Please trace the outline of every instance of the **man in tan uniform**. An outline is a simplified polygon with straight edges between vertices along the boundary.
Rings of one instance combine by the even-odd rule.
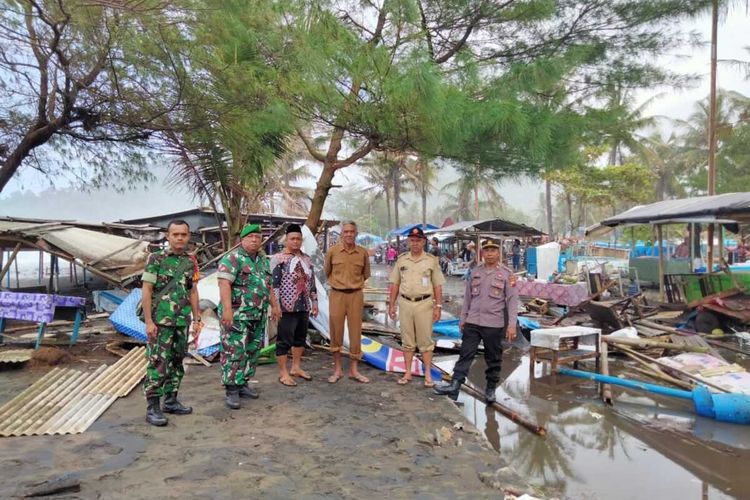
[[[442,307],[442,286],[445,282],[440,266],[438,258],[424,251],[426,240],[423,230],[416,226],[409,231],[408,240],[410,251],[399,256],[390,275],[389,314],[392,319],[396,319],[396,303],[398,298],[399,319],[405,362],[406,374],[397,382],[402,385],[407,384],[412,378],[410,369],[415,350],[419,348],[425,367],[425,387],[433,387],[430,369],[434,344],[432,337],[432,324],[440,318]]]
[[[329,296],[329,325],[331,341],[331,350],[334,360],[334,372],[328,379],[328,383],[336,383],[343,375],[341,356],[343,341],[345,319],[348,325],[350,361],[349,378],[361,383],[368,383],[369,379],[358,372],[358,362],[361,358],[361,331],[364,300],[363,295],[364,282],[370,277],[369,255],[366,249],[355,244],[357,233],[356,223],[349,221],[342,224],[341,241],[328,250],[325,257],[324,270],[331,288]]]

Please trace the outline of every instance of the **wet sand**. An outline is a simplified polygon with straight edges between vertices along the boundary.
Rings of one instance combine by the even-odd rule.
[[[180,395],[184,403],[194,406],[194,415],[169,417],[169,426],[157,429],[144,422],[145,403],[139,388],[117,402],[87,431],[81,435],[2,438],[0,450],[0,496],[7,498],[28,484],[72,472],[80,475],[81,491],[67,498],[332,498],[362,498],[377,495],[398,498],[496,498],[503,493],[481,479],[482,473],[492,473],[506,465],[479,431],[469,424],[447,399],[435,397],[417,382],[403,387],[395,383],[397,377],[365,366],[362,370],[373,382],[365,385],[344,378],[333,386],[325,381],[331,370],[330,356],[312,351],[304,365],[316,378],[310,382],[300,381],[296,389],[279,385],[276,365],[259,366],[256,386],[261,393],[260,400],[243,400],[243,409],[234,411],[225,408],[218,367],[189,366]],[[1,371],[0,403],[4,402],[41,375],[42,370]],[[434,432],[444,426],[453,433],[441,446],[434,444]],[[505,474],[503,486],[523,488],[522,479]],[[455,423],[461,423],[463,430],[453,429]]]

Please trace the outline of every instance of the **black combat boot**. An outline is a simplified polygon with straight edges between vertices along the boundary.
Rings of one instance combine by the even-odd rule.
[[[146,421],[150,424],[156,426],[163,426],[167,425],[168,421],[162,412],[160,402],[160,398],[157,396],[147,397],[147,410]]]
[[[457,399],[460,388],[463,382],[461,379],[453,378],[449,385],[444,383],[435,387],[433,392],[438,395],[446,395],[455,401]]]
[[[242,398],[259,399],[259,393],[254,389],[249,387],[247,383],[239,387],[239,396]]]
[[[226,385],[226,395],[225,402],[227,406],[231,409],[240,409],[241,407],[239,399],[239,393],[240,391],[239,386],[233,385]]]
[[[488,382],[486,387],[485,390],[485,399],[488,404],[493,403],[496,401],[496,397],[495,393],[496,387],[496,383],[492,382]]]
[[[182,415],[191,414],[193,410],[192,407],[185,406],[177,400],[177,392],[166,395],[164,400],[163,411],[167,413],[173,414],[177,414]]]

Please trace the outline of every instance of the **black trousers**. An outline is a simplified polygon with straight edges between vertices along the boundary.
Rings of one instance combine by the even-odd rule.
[[[278,324],[276,344],[276,356],[287,355],[291,347],[304,347],[307,335],[309,315],[309,311],[301,311],[299,312],[283,312]]]
[[[502,339],[505,334],[505,327],[498,328],[478,326],[467,322],[463,329],[462,342],[459,359],[456,364],[453,371],[453,379],[457,379],[463,382],[467,376],[472,362],[477,353],[479,343],[483,340],[485,360],[487,367],[485,372],[486,380],[489,385],[497,386],[500,379],[502,356]]]

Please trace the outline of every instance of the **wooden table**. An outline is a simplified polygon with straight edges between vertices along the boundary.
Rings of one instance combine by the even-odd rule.
[[[531,331],[530,350],[530,378],[534,379],[535,365],[536,361],[547,362],[551,365],[552,375],[556,373],[559,364],[572,363],[576,369],[579,361],[587,359],[595,359],[598,373],[600,353],[600,343],[601,329],[579,326],[568,326],[543,329],[536,329]],[[595,351],[579,349],[580,339],[591,338],[595,347]]]

